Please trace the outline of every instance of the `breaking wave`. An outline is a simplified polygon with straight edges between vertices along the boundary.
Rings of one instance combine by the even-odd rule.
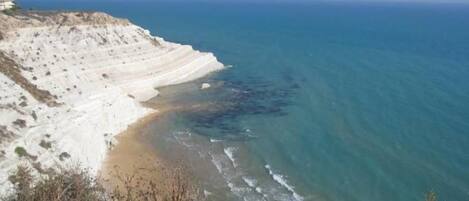
[[[265,167],[268,171],[269,173],[275,181],[284,187],[293,194],[293,197],[298,201],[303,201],[304,199],[302,196],[295,192],[294,187],[289,184],[288,183],[284,177],[283,175],[274,173],[270,165],[265,165]]]
[[[224,148],[224,152],[231,161],[234,167],[236,168],[238,166],[236,162],[234,157],[234,153],[237,149],[233,147],[227,147],[229,148]]]

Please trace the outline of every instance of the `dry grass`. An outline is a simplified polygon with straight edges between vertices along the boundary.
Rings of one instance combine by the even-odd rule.
[[[31,174],[31,170],[28,168],[20,166],[14,175],[10,176],[10,180],[15,186],[14,193],[3,200],[8,201],[83,201],[92,201],[105,200],[105,196],[104,189],[91,177],[84,171],[76,169],[60,171],[61,172],[51,172],[35,183]]]
[[[189,177],[185,172],[183,168],[176,168],[169,171],[162,169],[147,169],[141,168],[135,173],[131,175],[126,175],[119,171],[119,168],[115,168],[114,175],[117,181],[110,190],[103,187],[100,182],[89,175],[87,171],[76,168],[60,171],[49,171],[44,173],[46,176],[35,182],[30,169],[22,166],[19,166],[15,174],[10,176],[9,179],[14,185],[14,193],[5,197],[0,197],[1,201],[200,201],[204,200],[199,191],[189,181]],[[166,176],[166,181],[155,181],[147,174],[162,174],[155,171],[164,171]],[[437,201],[437,194],[433,191],[429,191],[425,196],[425,201]]]
[[[195,201],[204,200],[197,188],[196,188],[190,183],[189,176],[183,168],[179,167],[173,169],[143,168],[136,168],[134,174],[126,174],[121,172],[116,167],[111,175],[117,179],[113,185],[111,196],[112,200],[133,201],[141,200],[146,201]],[[152,175],[164,175],[164,179],[158,179]]]
[[[172,170],[167,179],[163,184],[159,183],[163,181],[154,181],[143,175],[156,173],[157,169],[140,169],[138,174],[126,175],[116,171],[117,184],[108,191],[95,179],[89,175],[86,171],[75,168],[68,170],[47,172],[39,181],[35,181],[30,169],[25,167],[19,166],[15,174],[8,179],[14,184],[14,193],[0,200],[11,201],[194,201],[203,200],[197,189],[190,185],[187,175],[179,168]],[[144,170],[145,174],[140,173]]]

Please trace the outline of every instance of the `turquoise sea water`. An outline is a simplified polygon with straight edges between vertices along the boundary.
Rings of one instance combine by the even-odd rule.
[[[423,201],[425,192],[433,190],[445,201],[469,201],[469,5],[417,4],[313,3],[308,4],[228,3],[172,3],[142,2],[131,5],[123,3],[85,2],[51,2],[23,1],[25,7],[102,10],[131,20],[168,40],[192,45],[197,49],[214,52],[221,62],[234,66],[195,83],[179,86],[181,93],[175,96],[167,95],[168,101],[192,108],[171,113],[148,127],[149,131],[164,130],[162,136],[152,138],[155,148],[169,156],[175,155],[173,150],[186,150],[187,154],[181,156],[194,170],[213,200],[314,200],[337,201]],[[200,82],[209,82],[214,86],[207,91],[189,90],[200,87]]]

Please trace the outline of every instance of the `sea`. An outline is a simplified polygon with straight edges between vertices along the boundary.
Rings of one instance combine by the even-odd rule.
[[[213,52],[227,69],[190,83],[162,88],[160,97],[150,100],[155,104],[174,107],[144,128],[151,133],[144,138],[161,157],[183,164],[190,169],[208,200],[351,201],[423,201],[427,192],[435,192],[440,201],[469,201],[469,5],[453,3],[411,3],[403,1],[398,3],[345,1],[341,2],[245,1],[165,1],[46,1],[24,0],[19,2],[24,9],[49,9],[103,11],[119,17],[129,18],[133,22],[170,41],[191,45],[197,50]],[[200,89],[201,83],[209,83],[211,88]]]

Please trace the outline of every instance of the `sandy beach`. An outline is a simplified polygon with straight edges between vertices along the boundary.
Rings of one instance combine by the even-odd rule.
[[[135,174],[139,169],[152,167],[159,168],[163,165],[154,152],[144,143],[140,139],[141,133],[146,124],[158,118],[159,112],[155,112],[147,116],[130,125],[128,129],[117,136],[116,139],[117,143],[113,147],[108,153],[99,174],[102,179],[108,184],[115,184],[120,182],[116,174],[121,174],[121,176],[129,176]],[[160,176],[162,175],[153,174],[152,177],[156,177],[157,180],[161,180]],[[140,174],[143,172],[137,172]]]
[[[157,88],[191,81],[223,68],[223,64],[217,61],[213,54],[198,51],[189,46],[168,42],[161,38],[152,36],[150,32],[124,19],[115,18],[104,13],[88,12],[27,12],[14,16],[0,14],[0,63],[2,71],[0,73],[0,92],[3,96],[0,102],[1,115],[0,124],[1,136],[5,135],[0,142],[0,193],[12,187],[7,179],[10,172],[15,170],[19,162],[29,165],[33,170],[66,167],[77,162],[84,168],[89,169],[91,174],[96,175],[107,155],[108,150],[115,144],[116,136],[126,130],[134,130],[127,127],[140,119],[153,114],[155,110],[144,106],[140,103],[158,95]],[[129,141],[128,146],[131,153],[146,151]],[[24,150],[25,154],[18,154],[16,150]],[[122,136],[121,143],[127,140]]]
[[[155,105],[147,101],[143,105],[150,107],[156,111],[140,119],[136,122],[130,125],[127,130],[116,136],[116,143],[112,145],[112,149],[107,154],[101,169],[98,174],[98,178],[103,184],[106,189],[110,192],[117,190],[125,192],[126,188],[123,186],[130,185],[134,188],[143,189],[150,188],[150,182],[158,191],[167,192],[168,186],[172,185],[174,181],[175,175],[183,176],[185,182],[196,192],[200,192],[196,180],[194,180],[189,168],[177,162],[167,160],[156,151],[147,140],[146,135],[158,135],[158,133],[152,133],[147,128],[153,121],[158,121],[160,117],[166,113],[175,111],[178,107],[172,107],[166,103]]]

